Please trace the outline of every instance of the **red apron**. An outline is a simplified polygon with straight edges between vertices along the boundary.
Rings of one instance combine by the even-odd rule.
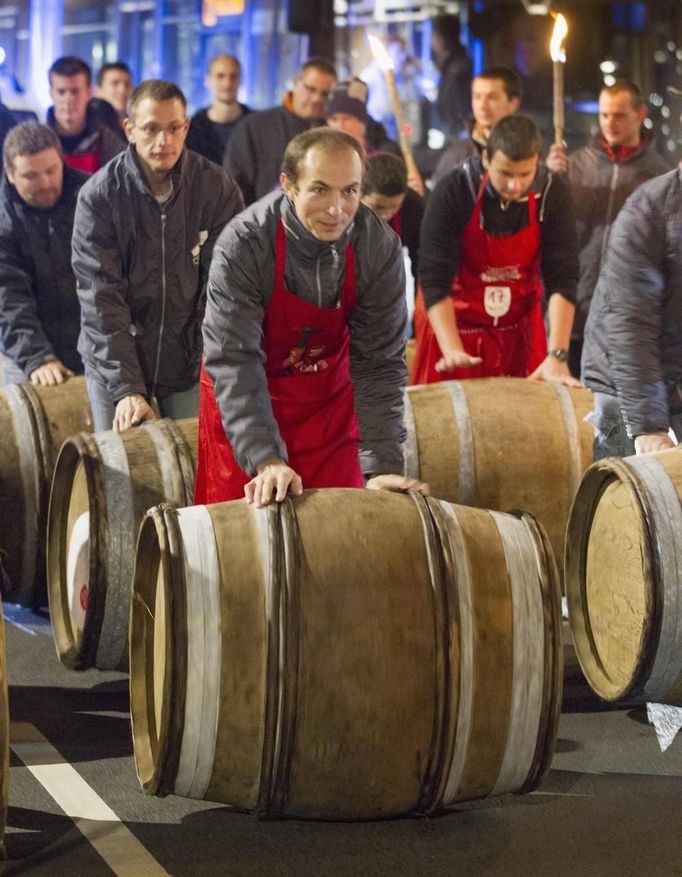
[[[399,209],[390,220],[389,224],[402,240],[401,234],[402,230],[401,210]]]
[[[535,192],[528,193],[529,225],[520,232],[506,236],[489,235],[482,226],[482,204],[487,178],[486,173],[481,182],[472,216],[462,235],[460,245],[461,263],[460,272],[453,282],[451,299],[455,310],[457,326],[465,351],[483,359],[482,365],[438,373],[434,367],[442,355],[427,314],[421,290],[417,294],[414,317],[416,348],[412,377],[412,384],[422,384],[454,379],[497,376],[529,376],[546,356],[546,335],[542,313],[542,286],[539,269],[540,233]]]
[[[64,160],[67,165],[75,169],[91,174],[95,172],[101,168],[101,157],[99,148],[97,146],[92,152],[86,153],[79,153],[64,156]]]
[[[284,227],[280,220],[277,228],[275,282],[271,299],[265,313],[263,349],[266,355],[265,371],[274,415],[287,450],[289,465],[300,475],[304,488],[339,487],[362,487],[364,483],[359,462],[359,437],[350,372],[348,319],[356,301],[354,248],[350,244],[346,251],[345,275],[341,299],[335,308],[320,308],[297,297],[285,288],[286,239]],[[244,487],[251,477],[238,466],[224,430],[211,379],[202,367],[200,382],[200,404],[197,472],[194,502],[200,504],[226,501],[244,497]]]

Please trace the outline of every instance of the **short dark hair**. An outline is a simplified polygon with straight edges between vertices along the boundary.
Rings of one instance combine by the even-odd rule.
[[[303,63],[298,74],[301,76],[309,69],[315,69],[321,72],[334,77],[334,79],[337,79],[337,73],[335,68],[332,63],[320,57],[311,57]]]
[[[633,109],[638,109],[644,105],[644,100],[640,89],[633,81],[624,78],[616,80],[612,85],[604,85],[600,91],[600,95],[605,93],[611,96],[624,92],[630,95],[632,105]]]
[[[313,148],[318,146],[328,152],[339,152],[349,150],[355,151],[361,159],[363,174],[366,166],[366,158],[363,147],[352,137],[344,132],[326,127],[316,127],[300,133],[289,142],[286,148],[282,164],[282,173],[294,184],[298,184],[300,166],[308,152]]]
[[[17,125],[8,132],[3,145],[3,165],[12,172],[14,168],[14,162],[17,157],[21,157],[35,155],[47,149],[54,148],[61,157],[63,153],[60,139],[52,128],[34,121],[27,121]]]
[[[220,53],[212,58],[208,66],[208,72],[210,73],[215,63],[220,60],[229,60],[235,64],[240,74],[242,69],[240,60],[233,55],[226,53]]]
[[[147,79],[140,83],[133,91],[130,98],[128,106],[128,116],[132,117],[139,104],[145,99],[149,99],[158,102],[177,99],[181,102],[183,107],[186,111],[187,104],[185,96],[178,86],[174,83],[166,80],[158,79]]]
[[[105,77],[108,72],[118,71],[127,74],[132,79],[132,74],[130,69],[126,63],[122,61],[117,61],[115,62],[107,63],[102,66],[98,72],[97,77],[97,85],[101,87]]]
[[[363,178],[362,193],[367,195],[375,192],[386,197],[393,197],[406,193],[408,176],[406,162],[399,156],[386,152],[379,152],[368,158],[366,170]]]
[[[520,114],[513,114],[501,118],[493,127],[484,149],[490,161],[497,150],[502,153],[511,161],[522,161],[540,154],[542,147],[542,135],[533,120],[527,116]]]
[[[62,56],[54,61],[48,72],[48,80],[51,86],[53,75],[66,76],[70,77],[82,74],[86,77],[87,86],[90,86],[92,81],[92,74],[91,69],[87,63],[81,58],[74,56]]]
[[[505,91],[509,99],[517,98],[521,101],[523,94],[523,86],[521,78],[517,72],[511,68],[503,66],[493,66],[484,69],[482,72],[474,76],[473,79],[498,80],[502,82]]]

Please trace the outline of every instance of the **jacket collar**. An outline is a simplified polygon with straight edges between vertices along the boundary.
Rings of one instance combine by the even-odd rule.
[[[334,249],[337,253],[342,254],[347,248],[351,238],[355,222],[351,222],[339,239],[333,242],[322,241],[313,235],[302,223],[296,213],[292,203],[284,193],[280,202],[280,215],[286,231],[287,246],[293,248],[299,258],[305,261],[315,262],[320,256]]]
[[[129,144],[124,153],[124,166],[126,171],[131,177],[136,187],[143,193],[153,198],[153,196],[137,156],[136,150],[133,144]],[[175,198],[181,186],[184,175],[183,171],[185,167],[187,151],[184,147],[178,160],[169,173],[171,178],[173,190],[173,199]]]

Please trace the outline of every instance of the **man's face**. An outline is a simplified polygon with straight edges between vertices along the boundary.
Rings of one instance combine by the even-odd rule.
[[[283,190],[292,202],[299,220],[318,239],[330,242],[336,241],[351,223],[359,207],[362,175],[362,164],[358,154],[352,149],[327,151],[315,145],[306,154],[299,168],[299,179],[295,184],[282,173],[280,180]]]
[[[503,201],[513,201],[518,200],[524,196],[530,187],[535,177],[539,159],[539,154],[520,161],[511,161],[502,151],[496,150],[491,159],[489,159],[484,149],[483,156],[483,163],[488,171],[490,182]]]
[[[323,116],[327,99],[336,81],[333,76],[311,66],[301,74],[295,77],[293,83],[292,96],[293,110],[296,115],[302,118],[318,118]]]
[[[236,99],[240,84],[240,71],[238,66],[233,60],[226,58],[218,58],[213,63],[206,78],[206,83],[216,101],[221,103],[232,104]]]
[[[150,98],[144,98],[136,107],[133,118],[125,120],[124,125],[129,142],[135,146],[139,158],[151,173],[162,174],[171,170],[181,155],[188,129],[188,122],[182,102],[177,98],[161,101],[156,101]]]
[[[125,113],[127,108],[128,101],[132,92],[132,81],[130,75],[124,71],[116,69],[112,69],[105,72],[101,86],[98,87],[98,96],[108,101],[120,113]]]
[[[626,92],[618,92],[614,95],[603,92],[599,98],[599,122],[601,131],[607,143],[612,147],[635,146],[639,144],[641,133],[641,126],[646,114],[645,106],[635,109],[632,104],[632,96]]]
[[[72,76],[64,76],[52,73],[50,84],[50,93],[54,106],[54,112],[56,120],[59,126],[68,132],[79,133],[85,128],[87,107],[91,96],[91,89],[83,72]]]
[[[47,209],[54,207],[61,196],[63,183],[63,161],[56,148],[49,148],[35,154],[27,156],[17,156],[14,161],[12,170],[6,168],[7,177],[17,191],[22,200],[32,207]]]
[[[376,191],[364,194],[361,201],[367,206],[381,219],[388,223],[401,208],[406,196],[404,193],[392,196],[384,195]]]
[[[508,98],[503,80],[475,77],[472,83],[472,111],[476,122],[481,128],[490,130],[499,119],[517,111],[519,107],[519,98]]]
[[[362,145],[364,145],[364,140],[367,128],[366,124],[352,114],[346,113],[335,113],[327,117],[327,126],[344,132],[351,136]]]

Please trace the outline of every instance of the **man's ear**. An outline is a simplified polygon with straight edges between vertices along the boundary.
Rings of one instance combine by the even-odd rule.
[[[291,197],[295,192],[295,186],[285,173],[281,172],[279,178],[281,188],[288,197]]]

